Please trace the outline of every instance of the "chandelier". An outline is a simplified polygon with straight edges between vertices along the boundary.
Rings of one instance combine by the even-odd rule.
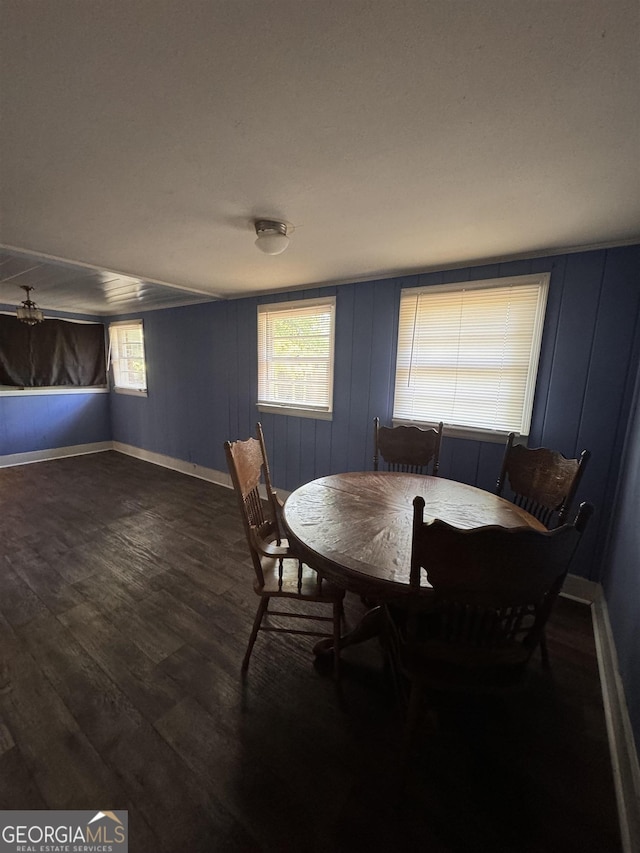
[[[33,289],[33,287],[21,285],[21,289],[25,290],[27,297],[16,310],[17,319],[27,324],[32,326],[43,322],[44,318],[42,310],[37,307],[36,303],[31,300],[30,293]]]

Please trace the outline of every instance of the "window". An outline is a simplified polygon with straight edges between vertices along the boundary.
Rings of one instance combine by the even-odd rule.
[[[440,422],[472,431],[505,433],[514,431],[527,436],[530,425],[549,278],[548,274],[402,290],[401,295],[393,420],[429,423]]]
[[[126,393],[146,393],[147,387],[143,327],[142,320],[132,320],[110,324],[109,326],[111,362],[113,368],[114,390]]]
[[[72,390],[106,388],[105,329],[104,324],[47,317],[42,323],[32,326],[19,321],[14,315],[0,314],[0,386],[15,389],[68,389]]]
[[[262,410],[329,419],[332,411],[335,297],[321,299],[311,299],[258,306],[258,407]]]

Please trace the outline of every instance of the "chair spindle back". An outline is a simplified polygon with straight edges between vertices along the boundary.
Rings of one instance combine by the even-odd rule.
[[[432,588],[424,599],[430,617],[420,622],[416,616],[421,610],[419,603],[413,612],[413,621],[409,628],[409,636],[416,636],[420,624],[421,637],[446,643],[464,660],[465,650],[474,649],[474,654],[489,657],[492,651],[511,648],[520,663],[525,661],[540,640],[543,629],[563,582],[585,526],[593,510],[590,504],[582,504],[574,522],[551,531],[538,531],[528,527],[506,528],[489,526],[463,531],[439,520],[428,523],[423,521],[424,500],[418,496],[414,501],[413,536],[410,583],[416,595],[413,600],[418,602],[423,572]],[[513,649],[515,643],[521,644],[519,650]]]
[[[545,448],[530,449],[522,445],[514,445],[515,433],[511,433],[508,438],[500,474],[496,486],[496,494],[501,495],[507,482],[513,493],[512,501],[537,518],[548,528],[562,525],[566,519],[590,455],[589,451],[583,450],[579,458],[568,459],[558,452]]]
[[[425,429],[414,426],[381,427],[377,416],[374,420],[374,470],[378,472],[381,461],[385,463],[386,470],[391,471],[416,474],[428,474],[430,462],[433,476],[438,476],[443,423],[439,424],[437,429]]]

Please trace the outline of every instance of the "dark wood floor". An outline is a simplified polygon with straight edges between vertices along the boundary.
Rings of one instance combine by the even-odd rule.
[[[589,608],[561,599],[547,634],[554,668],[549,676],[535,661],[524,687],[506,696],[472,700],[433,698],[438,724],[426,714],[402,799],[397,796],[397,749],[402,718],[384,674],[376,641],[346,651],[341,689],[312,663],[311,639],[261,634],[246,679],[241,679],[240,664],[257,602],[233,492],[112,452],[0,470],[0,809],[128,809],[132,853],[186,853],[190,851],[390,851],[482,852],[620,851],[615,801]],[[349,599],[349,620],[357,618],[362,604]]]

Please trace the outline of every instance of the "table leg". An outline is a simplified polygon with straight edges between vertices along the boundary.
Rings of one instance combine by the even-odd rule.
[[[341,637],[340,644],[340,648],[342,649],[352,645],[358,644],[381,634],[383,626],[383,615],[381,606],[376,606],[366,612],[354,628]],[[318,657],[333,654],[333,638],[326,638],[316,643],[313,649],[314,654]]]

